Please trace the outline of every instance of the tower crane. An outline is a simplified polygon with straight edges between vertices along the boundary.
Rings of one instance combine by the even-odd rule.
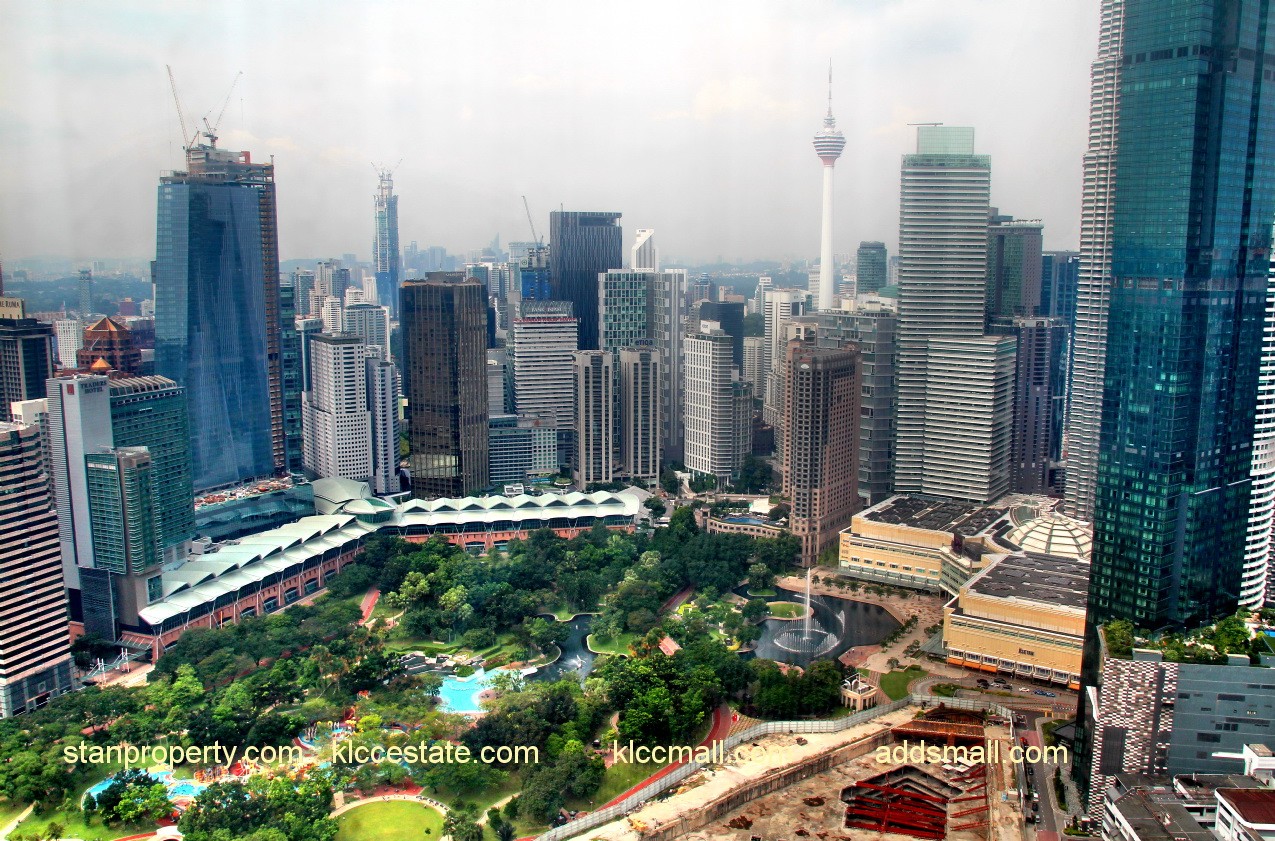
[[[166,65],[169,81],[181,128],[184,149],[192,146],[197,135],[193,133],[189,132],[183,113],[175,81],[175,78],[170,66]]]
[[[239,78],[243,75],[242,71],[238,71],[232,83],[214,124],[209,125],[208,115],[203,116],[203,121],[205,128],[204,135],[209,139],[210,145],[215,147],[217,139],[216,133]]]
[[[533,238],[538,246],[543,245],[542,241],[537,235],[529,208],[529,205],[524,194],[522,198],[524,206]]]

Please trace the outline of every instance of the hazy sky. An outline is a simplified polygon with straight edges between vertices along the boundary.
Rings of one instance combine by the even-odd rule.
[[[180,130],[164,65],[172,65],[188,124],[219,110],[236,72],[243,72],[220,125],[221,145],[276,160],[282,258],[371,253],[374,162],[395,165],[402,243],[437,244],[456,252],[530,237],[521,198],[525,193],[541,236],[552,208],[622,211],[627,243],[638,227],[654,227],[665,260],[815,259],[819,245],[821,170],[810,142],[825,113],[827,63],[834,62],[833,111],[848,143],[836,171],[834,249],[851,252],[862,238],[896,243],[900,155],[912,149],[916,121],[976,126],[976,150],[992,156],[992,202],[1008,214],[1045,221],[1045,248],[1074,248],[1078,239],[1081,161],[1087,130],[1088,67],[1096,48],[1099,0],[920,0],[604,2],[600,0],[464,0],[401,2],[64,2],[0,0],[0,256],[153,257],[157,181],[162,172],[182,167]]]

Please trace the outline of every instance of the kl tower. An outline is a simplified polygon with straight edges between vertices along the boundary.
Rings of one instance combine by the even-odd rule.
[[[831,107],[831,65],[830,61],[828,81],[828,111],[822,128],[814,137],[814,149],[823,163],[823,192],[822,227],[818,294],[816,304],[818,310],[833,310],[836,290],[835,268],[833,264],[832,237],[832,191],[834,166],[845,146],[844,136],[837,130]]]

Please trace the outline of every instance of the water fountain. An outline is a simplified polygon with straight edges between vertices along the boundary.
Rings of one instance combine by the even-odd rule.
[[[836,647],[840,637],[839,634],[826,630],[814,616],[811,592],[811,577],[814,569],[810,567],[807,571],[804,606],[806,611],[801,632],[789,630],[775,636],[775,644],[784,650],[805,658],[815,658],[826,654]]]

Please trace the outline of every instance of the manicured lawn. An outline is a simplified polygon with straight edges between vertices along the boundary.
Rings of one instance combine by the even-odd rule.
[[[406,801],[386,801],[372,803],[353,809],[337,818],[338,828],[337,841],[420,841],[440,838],[442,834],[443,818],[439,812],[423,804]]]
[[[610,642],[603,644],[597,642],[594,635],[590,634],[586,639],[586,644],[592,652],[626,656],[630,655],[630,647],[637,637],[636,634],[626,632],[613,637]]]
[[[771,616],[784,619],[794,619],[804,617],[806,610],[804,605],[788,602],[769,602],[768,606],[771,612]]]
[[[750,588],[746,591],[750,597],[757,598],[771,598],[778,594],[776,590],[772,588],[758,589]]]
[[[910,682],[927,674],[925,670],[915,666],[911,666],[907,669],[902,671],[896,670],[884,675],[881,680],[881,688],[892,701],[902,698],[908,694],[907,687]]]
[[[104,827],[100,820],[94,820],[91,826],[84,826],[82,813],[68,814],[61,809],[41,816],[33,814],[18,828],[17,833],[25,837],[43,836],[48,825],[55,821],[63,825],[62,837],[84,839],[84,841],[107,841],[128,836],[154,832],[157,827],[156,823],[135,825],[117,824],[111,827]]]

